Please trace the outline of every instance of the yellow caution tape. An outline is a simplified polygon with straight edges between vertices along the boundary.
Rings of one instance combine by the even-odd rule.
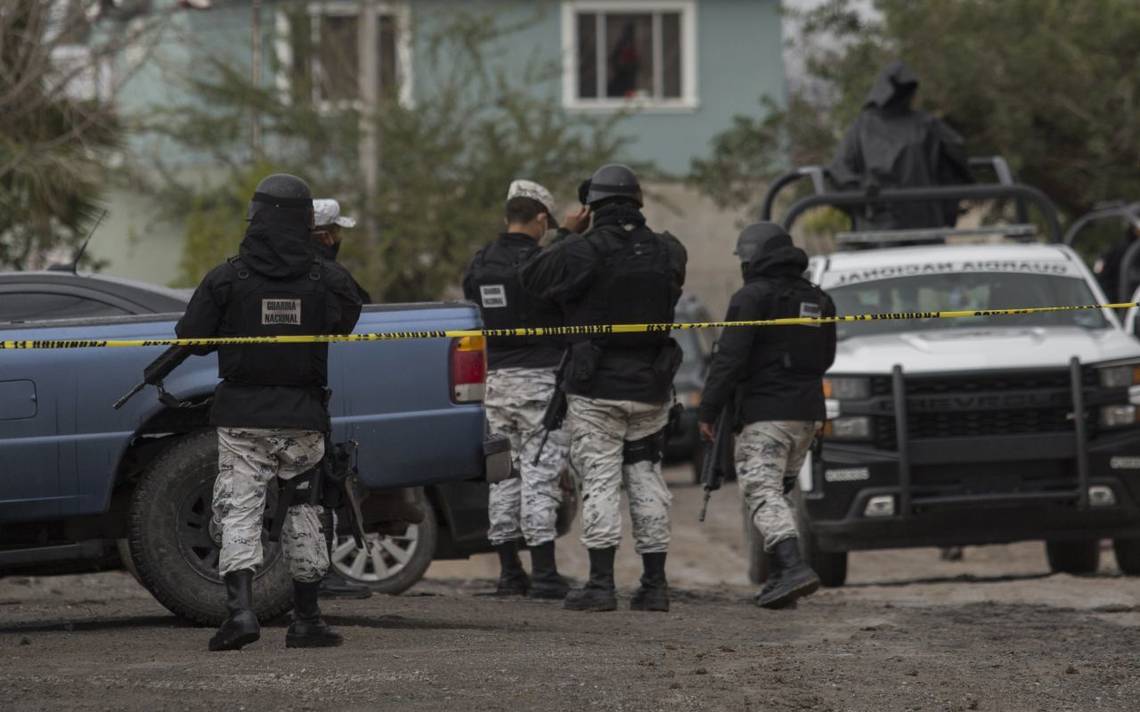
[[[221,337],[197,338],[76,340],[0,340],[0,350],[39,349],[113,348],[161,346],[179,346],[194,347],[253,344],[345,343],[444,338],[483,337],[518,337],[596,335],[659,332],[686,329],[786,326],[805,326],[868,321],[946,319],[1026,315],[1108,309],[1125,309],[1136,307],[1136,302],[1006,309],[880,313],[827,317],[794,317],[762,320],[672,323],[621,324],[498,329],[401,331],[340,335],[288,335],[265,337]]]

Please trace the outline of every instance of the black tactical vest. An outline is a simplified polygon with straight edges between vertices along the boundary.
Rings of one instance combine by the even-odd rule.
[[[757,348],[753,349],[753,365],[758,369],[775,363],[787,371],[797,374],[822,377],[834,361],[836,349],[836,329],[834,324],[816,326],[777,326],[758,329],[756,338]],[[774,318],[805,317],[830,317],[836,314],[835,306],[829,295],[806,279],[796,277],[777,281],[774,285]]]
[[[309,271],[296,277],[285,279],[269,279],[249,269],[240,259],[235,257],[228,261],[234,273],[233,287],[224,318],[226,330],[240,336],[316,335],[328,333],[332,326],[327,323],[326,286],[323,280],[323,267],[318,259],[314,261]],[[324,387],[327,383],[327,343],[281,345],[277,344],[220,346],[219,351],[219,374],[226,381],[248,385],[311,387]]]
[[[471,278],[478,292],[478,300],[486,329],[520,328],[562,325],[562,315],[558,308],[534,297],[522,288],[519,276],[519,266],[541,249],[536,241],[532,246],[496,240],[478,252],[471,267]],[[561,348],[562,337],[490,337],[487,346],[490,350],[550,346]]]
[[[667,245],[653,232],[642,225],[627,232],[622,226],[610,225],[601,228],[585,236],[586,241],[600,254],[600,264],[586,298],[577,304],[570,316],[573,325],[651,323],[671,323],[674,317],[675,293],[673,270]],[[638,348],[661,347],[669,342],[670,335],[667,331],[633,334],[618,334],[590,339],[603,348]]]

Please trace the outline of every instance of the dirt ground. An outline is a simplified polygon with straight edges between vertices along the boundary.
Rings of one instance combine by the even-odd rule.
[[[267,625],[260,642],[238,653],[206,653],[209,630],[181,625],[125,573],[0,580],[0,709],[185,709],[640,710],[1140,710],[1140,579],[1121,578],[1107,550],[1098,577],[1049,576],[1040,543],[967,549],[964,562],[943,562],[933,549],[853,554],[847,587],[823,591],[791,611],[770,612],[752,606],[742,558],[738,495],[731,486],[715,495],[708,522],[697,525],[700,489],[684,483],[688,472],[674,467],[674,541],[669,561],[674,609],[669,613],[569,613],[552,603],[498,600],[486,595],[497,569],[493,557],[433,564],[427,580],[403,596],[326,603],[327,618],[347,637],[343,648],[313,651],[285,650],[283,622]],[[559,563],[570,576],[584,578],[587,564],[575,536],[560,540]],[[635,585],[639,565],[629,545],[619,551],[619,583],[626,598]]]

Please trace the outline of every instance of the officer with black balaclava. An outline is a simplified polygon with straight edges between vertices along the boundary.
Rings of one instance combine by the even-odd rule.
[[[620,495],[623,485],[628,496],[636,551],[642,555],[644,570],[640,586],[631,600],[632,610],[667,611],[670,606],[664,565],[670,538],[670,494],[660,471],[666,428],[672,403],[672,380],[683,354],[666,329],[643,333],[573,337],[564,388],[568,396],[567,422],[571,432],[570,457],[583,482],[583,541],[589,552],[590,575],[585,587],[569,592],[563,607],[573,610],[607,611],[615,609],[614,557],[621,538]],[[684,281],[687,258],[684,247],[673,235],[651,231],[642,212],[642,192],[636,176],[627,166],[612,164],[601,167],[583,187],[579,198],[592,210],[592,228],[584,234],[565,237],[536,256],[522,268],[523,286],[533,293],[562,304],[569,325],[603,325],[637,323],[671,323]]]
[[[888,188],[909,188],[972,183],[964,141],[961,136],[942,120],[912,106],[920,83],[918,77],[902,61],[894,61],[881,71],[868,94],[862,110],[846,133],[827,171],[832,183],[840,189],[869,191]],[[860,230],[885,230],[931,228],[956,225],[958,213],[957,201],[933,202],[881,203],[852,211],[856,227]]]
[[[698,414],[701,436],[710,441],[715,438],[715,424],[727,403],[734,402],[732,418],[722,421],[721,427],[741,428],[735,444],[735,468],[752,524],[763,534],[765,550],[769,553],[769,578],[755,601],[766,608],[785,608],[800,597],[813,593],[821,584],[817,575],[801,558],[794,508],[789,496],[815,436],[826,417],[822,378],[834,360],[836,339],[835,324],[801,326],[727,327],[719,338],[709,370]],[[827,294],[803,277],[809,260],[781,227],[772,223],[756,223],[740,233],[735,253],[740,258],[745,285],[730,300],[726,321],[746,321],[793,317],[833,316],[836,308]]]
[[[517,476],[491,485],[488,506],[489,525],[488,538],[500,557],[500,573],[496,595],[561,600],[570,587],[557,570],[555,554],[557,511],[561,501],[560,476],[565,466],[568,444],[563,430],[543,435],[543,416],[556,386],[556,370],[565,348],[564,338],[546,337],[493,337],[488,339],[488,371],[485,404],[490,431],[509,437]],[[479,305],[486,329],[561,326],[564,318],[559,304],[530,295],[520,286],[519,267],[541,250],[540,240],[557,227],[553,195],[543,186],[530,180],[515,180],[509,186],[504,213],[505,232],[476,252],[462,279],[465,298]],[[529,577],[523,568],[518,551],[522,540],[529,547],[532,569]],[[585,218],[572,212],[570,230],[578,230]]]
[[[209,650],[236,650],[259,639],[259,624],[251,602],[255,569],[264,561],[261,539],[267,490],[279,480],[316,477],[331,423],[327,403],[327,344],[314,344],[218,346],[220,383],[215,390],[209,421],[218,431],[219,471],[214,487],[212,529],[220,529],[221,547],[219,570],[225,582],[228,615],[209,643]],[[237,255],[210,271],[197,288],[175,330],[179,338],[345,334],[353,330],[362,306],[354,283],[345,272],[318,258],[312,234],[314,211],[309,185],[295,176],[276,173],[259,182],[250,204],[247,229]],[[286,647],[320,647],[340,645],[342,638],[321,619],[317,588],[330,563],[321,527],[319,502],[298,495],[316,488],[297,486],[284,522],[281,542],[294,582],[294,613],[286,638]]]

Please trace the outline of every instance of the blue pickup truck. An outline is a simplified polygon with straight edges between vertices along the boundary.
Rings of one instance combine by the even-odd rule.
[[[0,575],[22,572],[62,573],[124,565],[171,611],[194,622],[215,625],[224,616],[222,585],[216,569],[218,554],[207,533],[209,509],[217,456],[215,436],[206,424],[207,404],[217,380],[215,356],[191,358],[166,379],[165,388],[187,404],[183,408],[164,405],[150,387],[117,411],[111,405],[140,379],[144,367],[164,349],[147,348],[0,351]],[[393,593],[414,583],[433,558],[461,557],[486,549],[485,419],[482,405],[485,359],[481,338],[413,340],[331,345],[329,358],[334,440],[357,440],[361,481],[370,491],[410,488],[426,501],[427,519],[401,536],[375,537],[367,551],[342,540],[333,559],[342,572]],[[0,340],[169,338],[187,300],[185,293],[104,277],[56,272],[0,274]],[[357,332],[470,329],[481,326],[477,309],[467,302],[366,306]],[[270,546],[254,587],[259,616],[266,620],[286,611],[290,605],[288,573],[277,546]]]

